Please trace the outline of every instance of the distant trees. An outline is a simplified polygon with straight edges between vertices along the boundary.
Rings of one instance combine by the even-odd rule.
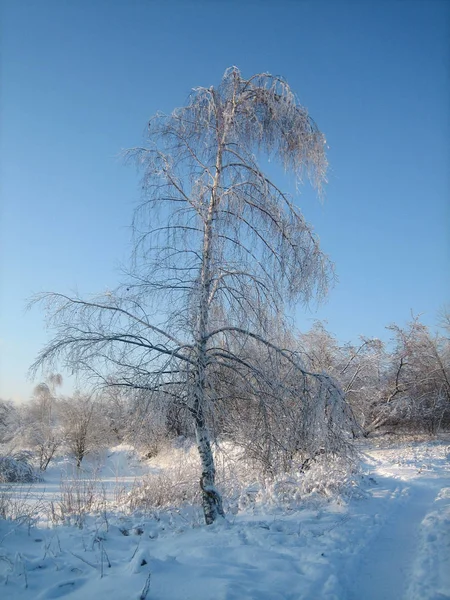
[[[425,430],[434,435],[441,426],[450,426],[450,349],[449,340],[439,335],[432,335],[427,327],[420,322],[418,318],[414,318],[405,328],[394,325],[389,327],[393,334],[394,347],[389,357],[389,362],[386,370],[385,391],[378,405],[374,407],[373,421],[368,428],[368,433],[385,424],[419,430]]]
[[[105,447],[112,441],[112,435],[105,412],[102,408],[100,399],[88,394],[76,392],[70,397],[58,395],[57,390],[62,384],[62,377],[58,374],[50,374],[44,381],[35,386],[32,398],[19,409],[20,416],[17,434],[20,439],[20,444],[32,452],[41,471],[45,471],[52,460],[59,451],[73,455],[79,468],[85,455]]]
[[[206,523],[211,523],[223,514],[222,501],[215,484],[215,470],[209,432],[220,419],[219,411],[235,401],[267,423],[277,423],[277,398],[284,397],[283,406],[295,406],[314,428],[319,425],[325,431],[316,438],[308,427],[302,447],[318,445],[317,439],[334,439],[336,451],[348,424],[343,395],[331,377],[306,370],[297,351],[278,344],[279,334],[284,331],[284,307],[289,303],[323,297],[333,276],[332,267],[320,249],[318,240],[293,202],[260,169],[255,154],[262,153],[277,159],[300,180],[305,174],[319,190],[324,182],[327,163],[324,151],[325,139],[283,79],[260,73],[246,80],[235,67],[227,70],[218,88],[195,88],[187,106],[149,120],[147,145],[127,152],[143,171],[143,200],[134,217],[135,249],[128,282],[117,290],[91,301],[52,293],[39,297],[47,305],[56,335],[41,352],[33,368],[59,363],[94,377],[104,384],[142,390],[153,400],[168,399],[174,417],[188,411],[195,431],[202,468],[200,482]],[[280,427],[277,443],[285,446],[286,435]],[[223,381],[234,380],[232,396]],[[328,427],[334,429],[334,435],[324,435]]]
[[[356,425],[350,407],[346,404],[337,381],[329,372],[311,370],[304,360],[302,374],[296,366],[280,358],[277,350],[249,344],[244,355],[242,351],[237,355],[246,362],[250,359],[264,376],[259,382],[254,379],[246,381],[242,378],[230,376],[224,371],[218,388],[222,390],[224,407],[220,412],[221,420],[218,426],[222,438],[230,439],[246,450],[246,455],[257,463],[266,474],[275,475],[281,471],[287,472],[296,464],[312,460],[321,454],[332,455],[351,453],[349,433]],[[291,334],[285,332],[276,336],[277,348],[287,348],[296,361],[300,361],[301,354],[298,342]]]
[[[110,431],[100,403],[95,400],[92,396],[87,394],[75,393],[72,397],[65,399],[61,399],[59,404],[61,428],[66,450],[71,455],[75,458],[77,467],[80,467],[84,457],[88,454],[106,447],[111,440]]]
[[[37,457],[40,471],[45,471],[60,445],[62,444],[62,437],[58,422],[58,411],[56,391],[62,384],[62,377],[58,374],[52,374],[47,377],[45,381],[37,385],[34,389],[32,399],[22,410],[22,434],[25,444],[33,450]]]
[[[358,343],[352,343],[340,344],[336,337],[327,330],[324,323],[317,321],[309,331],[299,336],[299,344],[305,364],[311,369],[319,372],[324,371],[333,376],[339,383],[345,395],[346,403],[350,406],[355,418],[352,429],[353,434],[356,438],[366,428],[373,404],[377,404],[383,387],[382,377],[384,353],[384,348],[380,340],[361,337]]]
[[[301,336],[300,341],[305,363],[309,368],[319,371],[323,368],[338,381],[358,422],[361,433],[366,436],[380,429],[411,431],[424,431],[434,435],[439,429],[450,427],[450,339],[442,333],[433,335],[416,316],[405,326],[392,325],[388,327],[392,334],[392,340],[386,346],[378,340],[362,338],[359,345],[348,344],[341,346],[334,336],[330,334],[322,323],[317,323],[311,331]],[[441,317],[441,322],[444,326],[447,322]]]
[[[135,417],[134,404],[128,392],[118,387],[110,386],[105,389],[101,395],[101,411],[110,432],[111,441],[117,443],[121,443],[125,441],[131,432],[133,422]]]
[[[18,427],[17,411],[14,405],[11,401],[6,401],[0,398],[0,445],[9,442],[14,436]]]

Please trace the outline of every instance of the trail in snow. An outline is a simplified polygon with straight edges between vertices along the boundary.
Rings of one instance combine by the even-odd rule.
[[[347,593],[341,596],[346,600],[450,600],[450,446],[438,441],[424,443],[415,442],[370,450],[369,454],[374,462],[370,469],[376,479],[376,484],[370,492],[370,498],[364,508],[367,514],[374,516],[374,522],[379,521],[379,527],[369,532],[365,545],[357,554],[347,577]]]
[[[356,572],[349,591],[349,600],[407,600],[408,591],[413,572],[415,560],[419,550],[421,523],[425,516],[432,509],[433,503],[442,485],[442,480],[428,476],[418,478],[408,487],[404,488],[400,502],[395,502],[395,493],[390,496],[395,508],[375,538],[362,553],[361,559],[356,565]],[[382,481],[378,482],[383,485]]]

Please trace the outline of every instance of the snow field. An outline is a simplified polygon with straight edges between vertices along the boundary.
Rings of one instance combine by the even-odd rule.
[[[299,600],[444,600],[450,598],[450,471],[448,442],[412,442],[405,444],[367,449],[363,461],[363,474],[348,481],[340,493],[330,485],[318,485],[323,475],[309,474],[309,488],[303,485],[301,497],[293,491],[296,476],[263,489],[260,482],[252,481],[252,472],[248,470],[243,493],[239,493],[235,482],[235,496],[229,502],[227,520],[204,527],[200,509],[189,500],[179,508],[155,507],[151,510],[111,510],[117,485],[132,489],[134,475],[166,482],[165,495],[176,485],[171,472],[189,477],[194,466],[189,449],[168,450],[145,465],[130,458],[127,449],[115,449],[97,473],[110,502],[95,514],[83,515],[82,528],[72,525],[54,526],[44,513],[29,523],[19,525],[14,521],[0,521],[0,583],[4,600],[65,598],[73,600],[129,600],[141,598],[167,600],[276,599]],[[50,496],[49,485],[58,481],[56,468],[48,477],[46,492]],[[180,495],[189,496],[188,486]],[[225,475],[232,477],[231,465]]]

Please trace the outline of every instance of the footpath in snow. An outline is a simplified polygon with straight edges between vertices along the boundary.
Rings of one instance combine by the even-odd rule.
[[[131,600],[140,598],[152,600],[450,600],[450,442],[434,441],[375,448],[365,451],[364,474],[351,496],[326,500],[315,496],[309,497],[297,509],[256,504],[237,515],[229,515],[226,522],[207,527],[192,519],[192,513],[180,511],[158,512],[154,516],[109,514],[87,520],[82,529],[67,526],[49,527],[42,523],[30,528],[0,520],[0,597],[5,600],[45,600],[56,598],[71,600]]]
[[[362,550],[349,579],[348,600],[372,600],[415,599],[444,600],[450,597],[450,447],[425,444],[417,444],[404,449],[400,446],[387,450],[372,451],[371,455],[376,461],[374,469],[378,489],[372,489],[369,504],[376,505],[378,497],[390,501],[387,510],[379,513],[382,521],[369,542]]]

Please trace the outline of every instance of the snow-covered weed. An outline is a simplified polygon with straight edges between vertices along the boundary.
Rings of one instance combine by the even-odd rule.
[[[72,477],[68,477],[61,480],[60,489],[60,498],[50,503],[50,520],[55,524],[61,523],[72,524],[80,528],[83,528],[87,514],[106,512],[106,501],[104,488],[100,479],[94,475],[86,477],[82,472],[75,472]]]
[[[152,510],[156,508],[180,506],[186,503],[195,504],[200,502],[200,493],[199,482],[200,466],[196,449],[191,446],[179,446],[181,447],[166,448],[150,463],[156,471],[147,475],[135,484],[125,497],[125,506],[129,511],[142,510]]]
[[[313,466],[304,473],[301,479],[301,487],[303,495],[313,493],[317,493],[328,497],[333,495],[350,493],[359,474],[356,461],[350,461],[346,458],[337,456],[335,457],[327,457],[323,455],[314,462]]]
[[[146,476],[142,481],[136,484],[128,494],[126,504],[129,511],[142,510],[152,510],[156,508],[174,506],[179,506],[184,503],[199,502],[200,490],[197,481],[190,479],[184,472],[181,481],[177,475],[172,470],[171,472]]]
[[[31,485],[15,484],[10,485],[0,485],[0,519],[21,523],[25,523],[29,525],[33,522],[43,513],[45,506],[42,498],[36,498],[33,494]]]
[[[201,518],[201,493],[199,483],[201,468],[197,449],[193,442],[177,440],[172,446],[168,445],[150,460],[136,464],[136,456],[128,447],[117,449],[104,458],[107,462],[92,469],[75,469],[71,472],[63,471],[58,491],[40,505],[41,517],[54,525],[65,524],[85,528],[87,519],[95,516],[106,521],[116,515],[128,516],[141,514],[151,518],[165,514],[177,523],[174,527],[195,526],[203,522]],[[232,514],[266,507],[297,508],[313,498],[325,498],[352,493],[357,489],[358,474],[354,470],[354,463],[340,457],[332,458],[320,455],[306,463],[299,459],[289,472],[278,472],[272,477],[261,471],[260,464],[248,457],[245,450],[229,441],[214,446],[216,466],[216,483],[223,496],[226,514]],[[13,490],[3,499],[4,509],[0,508],[0,516],[11,518],[24,512],[19,505],[15,507],[8,504],[10,495],[20,498]],[[133,483],[130,470],[138,476]],[[117,469],[115,474],[111,469],[115,464]]]

